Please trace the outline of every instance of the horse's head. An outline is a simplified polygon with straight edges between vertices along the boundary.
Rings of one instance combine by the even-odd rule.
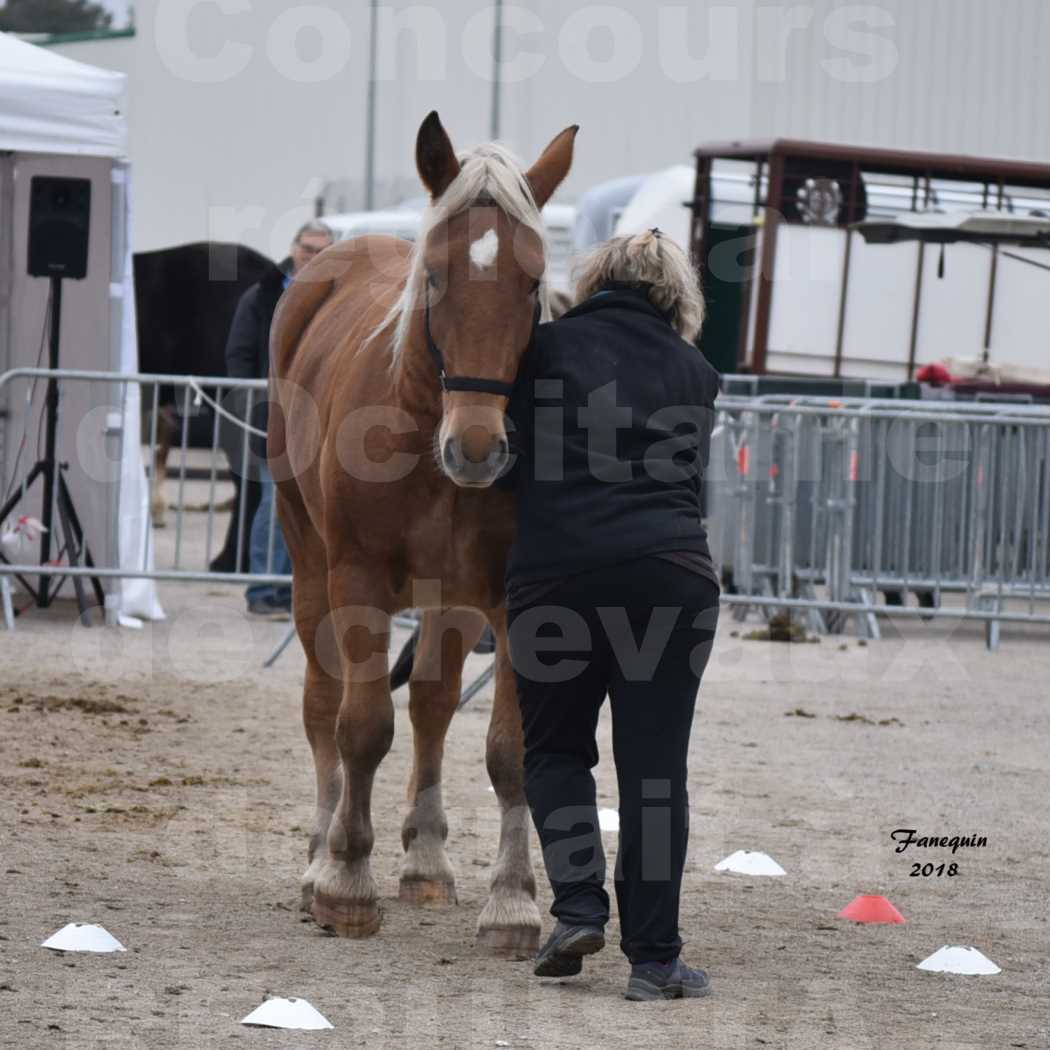
[[[415,276],[417,305],[424,305],[424,324],[435,370],[443,370],[444,402],[443,418],[436,437],[438,463],[451,480],[464,487],[488,487],[505,470],[509,454],[504,422],[505,399],[528,345],[544,295],[545,241],[540,210],[569,172],[577,127],[570,127],[557,136],[527,173],[503,148],[489,144],[458,158],[436,112],[430,114],[421,127],[417,142],[417,167],[432,200],[419,245],[420,268]]]

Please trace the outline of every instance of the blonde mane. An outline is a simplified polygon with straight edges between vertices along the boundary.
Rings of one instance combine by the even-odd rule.
[[[391,369],[396,366],[408,337],[415,310],[419,308],[425,277],[423,255],[428,236],[440,223],[448,221],[479,201],[490,203],[501,210],[511,219],[521,223],[539,237],[546,257],[547,244],[545,227],[522,164],[512,152],[498,143],[487,143],[459,155],[461,170],[439,200],[430,204],[423,214],[419,234],[410,256],[408,277],[400,296],[366,341],[365,346],[392,330],[390,345]],[[546,284],[540,290],[543,321],[550,318]]]

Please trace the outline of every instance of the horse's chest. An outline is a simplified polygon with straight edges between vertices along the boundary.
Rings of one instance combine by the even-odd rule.
[[[510,503],[503,493],[478,493],[456,490],[448,493],[442,485],[432,500],[422,506],[407,528],[402,553],[408,577],[415,580],[439,580],[449,603],[490,601],[493,592],[502,590],[506,559],[512,537],[513,522]]]

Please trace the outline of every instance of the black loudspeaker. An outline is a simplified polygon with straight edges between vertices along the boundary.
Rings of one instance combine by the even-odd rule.
[[[59,277],[81,279],[87,275],[88,246],[90,222],[91,184],[88,179],[44,176],[33,176],[31,181],[28,243],[28,273],[32,276]]]

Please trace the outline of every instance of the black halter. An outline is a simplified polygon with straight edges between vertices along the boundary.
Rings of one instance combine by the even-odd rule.
[[[447,375],[442,351],[433,338],[430,320],[430,289],[428,284],[425,295],[425,335],[428,349],[435,363],[442,388],[445,392],[464,391],[494,394],[509,398],[514,388],[514,384],[492,379]],[[533,327],[533,338],[541,317],[541,307],[538,300],[534,309]]]

